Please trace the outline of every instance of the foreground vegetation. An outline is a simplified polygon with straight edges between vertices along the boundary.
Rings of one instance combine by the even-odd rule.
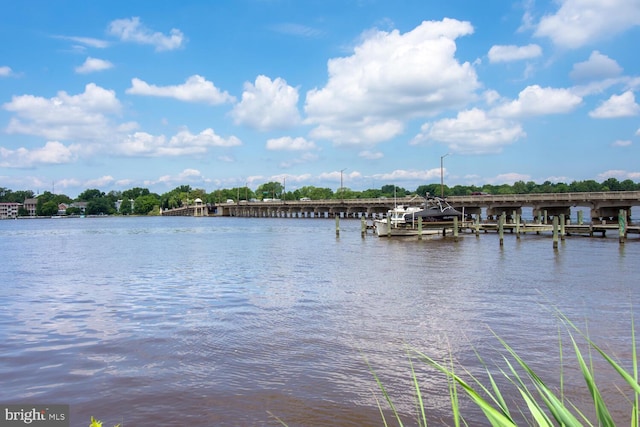
[[[619,181],[613,177],[599,183],[593,180],[575,181],[569,184],[545,182],[541,184],[519,181],[513,184],[473,186],[442,186],[438,183],[422,185],[412,191],[393,185],[385,185],[380,188],[357,191],[346,188],[340,188],[335,192],[329,188],[306,186],[287,192],[282,183],[276,182],[268,182],[258,186],[255,191],[246,186],[227,189],[219,189],[208,193],[203,189],[194,189],[187,185],[183,185],[161,195],[151,192],[147,189],[138,187],[123,191],[113,191],[106,193],[97,189],[87,189],[74,199],[62,194],[54,194],[47,191],[37,196],[37,215],[48,216],[57,214],[59,204],[69,205],[80,202],[85,203],[85,213],[89,215],[133,214],[146,215],[157,213],[161,209],[180,207],[193,202],[197,197],[205,203],[219,203],[228,200],[261,200],[265,198],[278,198],[284,200],[298,200],[305,197],[313,200],[338,198],[342,199],[371,198],[430,194],[447,196],[468,195],[479,192],[490,194],[514,194],[582,192],[617,191],[631,191],[640,190],[640,184],[629,180]],[[23,203],[27,199],[36,197],[32,190],[15,191],[0,187],[0,202]],[[81,213],[79,207],[70,206],[67,210],[67,214]],[[119,210],[115,209],[118,201],[130,201],[119,205]],[[29,215],[23,208],[18,215]]]
[[[578,404],[571,401],[565,392],[562,365],[559,381],[560,386],[557,390],[549,386],[542,373],[534,371],[528,363],[510,345],[500,338],[496,337],[506,352],[502,359],[503,367],[497,367],[498,374],[494,375],[478,354],[479,359],[485,370],[484,382],[463,367],[456,367],[452,356],[450,361],[441,362],[417,350],[409,349],[410,358],[425,363],[443,376],[449,386],[452,419],[455,426],[470,425],[462,412],[461,400],[466,396],[482,413],[486,419],[486,425],[497,426],[517,426],[517,419],[523,419],[527,425],[540,426],[617,426],[616,421],[609,407],[611,403],[628,402],[630,425],[634,427],[640,426],[639,407],[640,386],[638,382],[638,370],[635,333],[632,321],[632,337],[631,342],[632,366],[628,371],[624,368],[565,317],[559,315],[568,334],[569,344],[573,351],[575,362],[583,378],[591,400],[591,408],[580,408]],[[611,389],[606,396],[603,388],[599,387],[594,369],[595,356],[600,357],[621,379],[627,390],[618,388],[618,393],[611,397]],[[427,408],[428,396],[424,396],[412,361],[411,367],[417,411],[416,418],[420,426],[427,426]],[[403,426],[402,419],[383,383],[372,369],[376,381],[398,425]],[[560,364],[564,365],[562,339],[559,333]],[[385,427],[389,424],[379,403],[381,416]],[[599,373],[600,378],[612,378],[610,373]],[[579,337],[586,346],[586,350],[581,350]],[[508,390],[497,383],[507,384]]]

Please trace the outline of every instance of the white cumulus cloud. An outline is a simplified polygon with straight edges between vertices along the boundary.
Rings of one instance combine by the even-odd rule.
[[[109,61],[101,59],[96,58],[88,57],[85,61],[81,66],[75,68],[75,72],[82,74],[86,74],[94,72],[106,70],[112,68],[113,64]]]
[[[525,117],[554,114],[562,114],[571,112],[581,104],[582,98],[576,95],[567,89],[549,88],[543,88],[537,85],[527,87],[519,93],[518,99],[506,103],[493,109],[492,113],[497,116],[508,117]]]
[[[419,181],[426,182],[439,178],[441,172],[439,168],[426,170],[393,170],[395,171],[379,174],[375,174],[370,177],[374,179],[385,182],[414,181]]]
[[[619,180],[626,180],[628,179],[634,181],[638,181],[640,178],[640,172],[631,172],[623,170],[609,170],[601,173],[597,176],[598,181],[604,181],[610,178],[615,178]]]
[[[110,137],[113,131],[109,116],[120,113],[121,105],[113,90],[107,90],[91,82],[85,86],[85,92],[75,95],[71,95],[63,91],[58,92],[57,96],[49,99],[31,95],[14,96],[10,102],[3,104],[3,109],[14,114],[5,130],[9,133],[15,133],[42,136],[50,140],[98,140]]]
[[[12,73],[12,69],[8,66],[0,66],[0,77],[7,77],[11,75]]]
[[[538,45],[534,44],[530,44],[526,46],[504,45],[496,45],[491,47],[488,54],[489,59],[491,63],[502,62],[509,62],[535,58],[542,55],[542,48]]]
[[[158,86],[149,84],[141,79],[133,78],[131,82],[131,87],[124,91],[128,94],[146,96],[167,97],[172,98],[187,102],[200,102],[215,105],[235,101],[234,97],[225,92],[220,91],[213,83],[198,75],[193,75],[188,78],[183,85]]]
[[[635,97],[632,91],[628,91],[620,95],[613,95],[594,110],[589,113],[589,116],[593,118],[607,118],[628,117],[640,114],[640,106],[635,101]]]
[[[217,135],[213,129],[209,128],[197,134],[193,134],[187,130],[182,130],[172,137],[168,139],[163,135],[153,135],[146,132],[135,132],[129,135],[120,142],[117,147],[119,154],[127,156],[160,157],[169,157],[189,155],[201,155],[207,153],[210,148],[217,147],[232,147],[241,145],[242,143],[237,137],[233,136],[226,138]]]
[[[166,51],[180,48],[186,41],[184,34],[179,29],[171,29],[169,35],[165,35],[159,32],[154,32],[141,23],[139,17],[134,17],[129,19],[120,19],[112,21],[108,27],[108,33],[118,38],[123,41],[154,46],[156,51]]]
[[[108,175],[106,175],[101,177],[88,180],[84,183],[86,187],[91,188],[103,188],[108,186],[115,182],[115,180],[112,176]]]
[[[354,48],[352,56],[329,59],[328,64],[329,79],[325,87],[312,89],[307,93],[305,107],[307,116],[306,123],[317,126],[311,134],[315,138],[327,138],[338,144],[363,144],[368,145],[395,137],[404,130],[404,122],[411,118],[435,115],[447,109],[463,106],[476,98],[475,92],[480,86],[474,69],[468,62],[460,63],[455,57],[457,38],[474,33],[470,23],[451,19],[439,21],[425,21],[409,32],[401,33],[397,30],[389,32],[375,30],[365,33],[362,42]]]
[[[384,157],[384,153],[377,151],[366,150],[364,150],[358,153],[359,158],[360,157],[369,160],[375,160],[380,159]]]
[[[273,139],[269,139],[266,144],[266,150],[275,150],[298,151],[313,150],[317,147],[313,141],[309,141],[304,138],[300,137],[293,138],[288,136],[286,137],[277,138]]]
[[[74,160],[74,155],[71,149],[58,141],[48,141],[44,147],[30,150],[23,147],[13,150],[0,147],[0,167],[13,168],[30,168],[38,165],[51,164],[60,164],[69,163]]]
[[[203,173],[196,169],[188,168],[176,175],[164,175],[155,180],[148,180],[144,181],[144,185],[151,186],[149,185],[164,184],[169,188],[179,185],[190,184],[207,183],[211,182],[211,179],[206,178]]]
[[[439,120],[433,123],[427,123],[423,126],[420,134],[416,136],[412,142],[414,144],[427,141],[435,141],[446,144],[451,151],[475,154],[500,152],[504,146],[512,143],[526,135],[520,124],[497,117],[492,117],[482,110],[475,108],[473,109],[459,112],[456,118],[448,118]]]
[[[600,80],[619,76],[623,71],[616,61],[602,54],[598,51],[593,51],[587,61],[576,63],[571,71],[570,76],[573,80],[580,81],[585,81]]]
[[[259,75],[253,84],[249,82],[245,83],[241,101],[235,106],[231,114],[236,124],[242,125],[263,131],[291,128],[300,122],[300,117],[297,105],[299,97],[298,89],[288,85],[284,79],[278,78],[272,80],[267,76]]]
[[[519,181],[527,182],[531,179],[530,175],[523,174],[517,173],[507,173],[503,174],[500,174],[494,177],[486,179],[488,183],[496,185],[501,184],[509,184],[511,185],[516,182]]]
[[[630,146],[632,145],[632,141],[628,140],[617,140],[612,143],[613,148],[614,147],[625,147]]]
[[[632,27],[640,25],[640,3],[636,0],[559,0],[560,7],[555,13],[544,16],[539,22],[535,31],[536,36],[550,38],[556,45],[566,48],[577,48],[593,43],[598,40],[612,37]]]

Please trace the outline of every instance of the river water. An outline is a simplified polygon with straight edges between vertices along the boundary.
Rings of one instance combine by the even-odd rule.
[[[358,220],[342,220],[338,237],[333,219],[129,217],[0,221],[0,403],[58,403],[71,405],[71,426],[87,426],[92,415],[108,426],[244,426],[281,425],[277,418],[290,426],[383,426],[377,402],[388,408],[371,371],[379,377],[406,425],[417,425],[408,347],[444,362],[453,356],[459,373],[463,367],[482,378],[483,369],[475,350],[495,374],[503,350],[493,334],[505,339],[552,386],[558,385],[561,365],[568,396],[579,405],[590,401],[575,362],[559,362],[559,333],[563,338],[563,358],[571,360],[566,331],[556,317],[556,308],[586,331],[592,339],[630,370],[632,314],[640,305],[640,238],[634,236],[621,246],[616,236],[595,238],[570,236],[554,251],[550,235],[506,236],[503,248],[496,234],[462,235],[458,241],[440,237],[423,240],[362,237]],[[447,380],[415,358],[411,358],[427,407],[429,425],[451,425]],[[626,424],[632,409],[617,393],[615,375],[594,355],[593,363],[616,420]],[[463,399],[463,411],[471,425],[487,425],[481,414]]]

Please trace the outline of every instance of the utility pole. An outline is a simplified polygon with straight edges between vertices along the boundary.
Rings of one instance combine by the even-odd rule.
[[[448,153],[440,157],[440,162],[441,182],[441,198],[444,198],[444,184],[443,165],[443,159],[451,153]]]

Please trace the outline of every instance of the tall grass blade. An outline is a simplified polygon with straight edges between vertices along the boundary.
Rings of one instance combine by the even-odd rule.
[[[592,373],[592,369],[589,369],[575,340],[570,333],[570,336],[579,365],[584,378],[594,403],[597,417],[601,425],[605,427],[615,427],[615,424],[595,382],[595,379]]]
[[[491,386],[492,392],[487,389],[483,386],[481,382],[474,378],[477,384],[481,386],[485,392],[508,417],[511,418],[508,406],[505,401],[495,381],[493,376],[490,371],[487,365],[482,358],[478,352],[474,349],[476,356],[484,368],[488,376]]]
[[[375,372],[370,364],[366,358],[365,359],[366,363],[376,382],[378,386],[382,392],[394,415],[400,427],[403,427],[403,424],[401,420],[400,416],[393,403],[391,398],[386,389]],[[386,426],[386,421],[385,424]]]
[[[633,310],[631,310],[631,316],[632,338],[632,351],[633,365],[634,381],[637,385],[638,381],[638,370],[637,355],[636,342],[634,320],[633,314]],[[639,408],[639,395],[636,391],[634,394],[634,402],[632,411],[631,424],[632,427],[640,427]]]
[[[576,418],[552,391],[542,380],[515,351],[512,347],[511,347],[501,338],[494,334],[504,347],[525,372],[532,381],[548,409],[559,424],[567,426],[581,426],[581,424]]]
[[[535,418],[543,417],[546,422],[543,424],[539,423],[538,425],[545,425],[549,424],[552,425],[551,419],[547,416],[542,407],[538,402],[533,394],[520,375],[511,363],[506,357],[503,357],[504,361],[509,368],[511,375],[503,370],[500,370],[505,377],[516,387],[525,400],[526,403],[529,410],[529,415],[531,415]],[[521,413],[526,419],[527,415],[521,409]]]
[[[517,426],[509,417],[505,416],[502,412],[497,410],[488,402],[473,388],[459,376],[428,356],[420,352],[416,353],[427,363],[456,382],[467,394],[476,405],[481,409],[485,416],[492,426],[508,427]]]
[[[412,377],[413,383],[415,388],[417,404],[419,409],[420,416],[419,421],[419,425],[422,426],[427,427],[427,422],[426,413],[423,400],[421,393],[420,387],[418,381],[410,355],[409,356],[409,360]]]
[[[634,375],[632,376],[606,353],[586,335],[572,322],[565,316],[560,313],[561,318],[583,337],[589,345],[601,355],[625,381],[633,390],[635,394],[640,394],[640,384],[638,384],[637,375],[634,368]],[[637,363],[634,349],[634,366]]]
[[[543,427],[553,427],[553,423],[551,421],[542,409],[532,397],[527,389],[524,390],[519,387],[517,387],[526,403],[531,415],[532,415],[538,426]]]

